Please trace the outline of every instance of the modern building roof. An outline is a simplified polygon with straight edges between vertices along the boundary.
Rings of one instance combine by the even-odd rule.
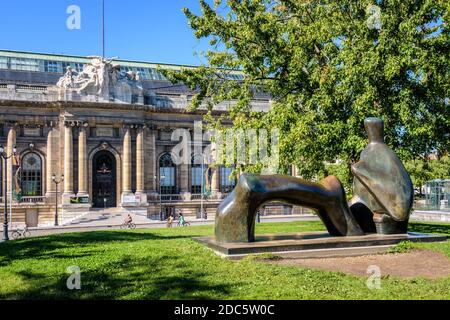
[[[84,65],[89,62],[89,57],[66,55],[28,52],[5,50],[0,50],[0,70],[10,70],[21,71],[42,72],[56,74],[61,74],[65,72],[67,66],[71,66],[76,70],[81,71]],[[158,72],[158,68],[165,69],[173,69],[178,70],[184,68],[196,68],[196,66],[146,62],[117,59],[113,59],[114,62],[120,65],[122,70],[140,72],[141,76],[146,80],[157,80],[162,81],[166,80],[162,74]],[[228,69],[227,74],[234,80],[242,80],[243,76],[242,72]]]
[[[6,50],[0,50],[0,87],[4,92],[8,85],[17,85],[19,90],[32,91],[42,91],[49,87],[55,86],[59,80],[64,74],[68,66],[70,66],[79,72],[83,70],[84,65],[91,62],[90,57],[86,57],[67,55],[25,52]],[[142,87],[145,94],[155,94],[161,97],[156,99],[163,99],[165,95],[173,95],[178,96],[183,95],[190,96],[195,93],[183,84],[174,84],[167,80],[158,70],[166,68],[174,69],[191,68],[195,68],[195,66],[152,63],[117,59],[113,59],[113,63],[120,66],[121,71],[126,72],[132,71],[139,72],[142,80]],[[238,81],[243,79],[244,75],[242,72],[233,70],[224,70],[227,76],[232,80]],[[270,100],[270,95],[265,93],[257,92],[255,96],[255,100],[262,100],[266,101]]]

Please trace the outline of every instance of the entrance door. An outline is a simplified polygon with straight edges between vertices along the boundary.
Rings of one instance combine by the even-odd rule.
[[[163,209],[162,221],[163,220],[167,220],[170,215],[173,215],[171,216],[175,217],[175,207],[168,206],[164,206]]]
[[[103,208],[116,207],[116,162],[113,154],[108,151],[100,151],[94,156],[93,163],[93,206],[97,208]]]

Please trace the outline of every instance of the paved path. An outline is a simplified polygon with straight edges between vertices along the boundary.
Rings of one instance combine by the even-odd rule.
[[[50,227],[29,228],[33,236],[40,236],[56,234],[108,230],[118,230],[124,219],[124,217],[120,212],[116,212],[113,210],[104,211],[99,209],[98,211],[94,211],[83,217],[77,219],[65,226],[60,227],[48,226]],[[287,216],[271,216],[261,217],[261,222],[278,222],[301,221],[319,221],[318,217],[314,215],[295,215]],[[136,224],[138,229],[155,228],[165,228],[167,223],[149,219],[145,216],[139,215],[132,215],[134,223]],[[214,220],[212,219],[205,220],[186,218],[193,225],[210,225],[214,224]],[[10,225],[10,230],[16,229],[14,223],[13,224],[12,229]],[[0,230],[0,243],[2,236],[2,230]],[[416,220],[413,213],[411,220]]]
[[[449,223],[450,221],[450,211],[442,211],[444,210],[436,211],[430,211],[416,210],[412,213],[411,218],[412,220],[419,221],[441,222],[444,222]]]
[[[90,227],[119,226],[122,224],[126,216],[119,211],[113,209],[108,210],[96,210],[92,211],[87,215],[80,218],[76,219],[66,226],[70,227],[82,227],[86,226]],[[132,214],[133,222],[137,225],[143,224],[147,224],[152,221],[147,218],[147,217],[142,215]]]
[[[119,230],[123,220],[122,214],[106,214],[102,212],[93,212],[92,214],[76,220],[67,226],[54,227],[54,226],[47,227],[31,228],[29,229],[33,237],[57,234],[109,230]],[[313,215],[295,215],[293,216],[275,216],[261,217],[261,222],[278,222],[301,221],[319,221],[318,217]],[[147,219],[146,217],[138,215],[133,215],[133,220],[137,227],[137,229],[164,228],[166,227],[166,222]],[[213,225],[215,221],[212,219],[204,220],[188,218],[186,220],[191,223],[192,226]],[[3,234],[0,230],[0,240]]]

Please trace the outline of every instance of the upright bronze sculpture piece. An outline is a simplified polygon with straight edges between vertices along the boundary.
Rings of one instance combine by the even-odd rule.
[[[411,180],[404,167],[393,151],[384,143],[383,134],[383,121],[376,118],[368,118],[365,122],[365,128],[369,138],[369,144],[362,154],[359,162],[352,166],[352,171],[355,175],[354,194],[350,208],[347,203],[344,189],[340,181],[335,176],[330,176],[318,183],[308,181],[290,176],[278,175],[265,175],[243,174],[233,192],[219,205],[216,215],[215,226],[216,241],[221,242],[251,242],[255,241],[254,230],[256,214],[259,207],[270,201],[278,201],[293,205],[297,205],[314,209],[332,236],[354,236],[377,232],[385,234],[405,233],[412,205],[413,195],[413,188]]]
[[[412,208],[414,192],[413,185],[408,173],[402,163],[393,151],[384,143],[384,125],[382,120],[377,118],[368,118],[365,122],[365,128],[370,142],[361,154],[359,162],[352,166],[352,172],[355,176],[353,190],[354,196],[350,203],[351,209],[366,233],[376,232],[384,234],[406,233],[410,214]],[[372,214],[373,223],[369,222]]]

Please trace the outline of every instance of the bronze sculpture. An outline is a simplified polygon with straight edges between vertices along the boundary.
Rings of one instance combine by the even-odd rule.
[[[359,162],[352,166],[352,172],[355,176],[353,190],[354,196],[350,202],[351,210],[355,217],[360,218],[367,216],[367,210],[373,213],[373,224],[367,228],[367,220],[360,223],[366,233],[376,232],[384,234],[406,233],[409,217],[413,202],[414,191],[412,182],[405,168],[400,160],[392,150],[385,144],[383,135],[384,127],[383,120],[376,118],[368,118],[365,122],[365,127],[369,140],[368,146],[362,151]]]
[[[407,226],[412,205],[413,193],[412,182],[403,165],[393,151],[384,143],[383,134],[383,121],[376,118],[368,118],[365,122],[365,128],[369,138],[369,144],[362,154],[359,162],[352,166],[352,171],[355,176],[354,189],[354,196],[348,208],[345,192],[340,181],[335,176],[330,176],[318,183],[308,181],[290,176],[278,175],[269,176],[248,174],[242,175],[237,185],[233,191],[220,205],[217,210],[215,224],[216,242],[253,242],[256,213],[259,207],[270,201],[279,201],[293,205],[298,205],[314,209],[332,236],[354,236],[377,232],[383,234],[406,233]]]

